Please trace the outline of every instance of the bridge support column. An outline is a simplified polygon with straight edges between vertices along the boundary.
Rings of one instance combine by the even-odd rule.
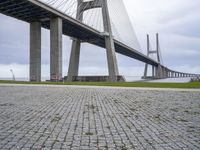
[[[162,71],[163,73],[161,65],[158,65],[156,68],[156,78],[160,79],[164,77],[162,77],[163,75]]]
[[[144,79],[148,77],[147,76],[148,64],[145,64],[144,74],[143,78],[144,76]]]
[[[57,81],[62,80],[62,19],[57,17],[58,18],[51,18],[50,23],[50,80],[53,81]]]
[[[103,0],[102,3],[103,3],[102,6],[103,21],[104,29],[105,33],[108,33],[108,35],[105,35],[105,42],[107,57],[108,67],[109,77],[109,81],[115,82],[116,80],[117,82],[117,77],[119,74],[117,63],[116,55],[115,50],[114,42],[112,32],[110,20],[108,9],[107,2],[107,0]]]
[[[165,70],[162,66],[162,77],[160,78],[164,78],[165,74]]]
[[[72,44],[70,59],[68,71],[67,81],[70,82],[71,82],[75,79],[73,79],[74,76],[78,76],[79,68],[80,53],[81,43],[80,39],[73,39]],[[80,11],[84,11],[82,7],[84,6],[82,6],[84,2],[81,1],[83,0],[78,0],[77,3],[78,1],[77,8],[77,12],[76,19],[80,21],[84,20],[83,19],[83,12]],[[86,5],[87,7],[87,4]]]
[[[166,67],[165,70],[165,78],[168,78],[168,71]]]
[[[35,81],[40,82],[41,80],[41,23],[39,22],[31,22],[30,25],[30,71],[29,75],[30,81]]]
[[[162,70],[162,78],[166,78],[167,74],[166,76],[167,71],[166,68],[163,67]]]
[[[155,78],[155,66],[152,66],[152,77]]]
[[[170,78],[170,72],[167,68],[167,78]]]
[[[73,77],[76,76],[78,76],[79,64],[80,55],[80,51],[81,43],[79,39],[73,39],[71,52],[69,66],[68,72],[67,81],[73,81]]]

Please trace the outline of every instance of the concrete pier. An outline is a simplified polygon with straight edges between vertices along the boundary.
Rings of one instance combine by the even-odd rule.
[[[37,82],[41,81],[41,23],[39,22],[31,22],[30,25],[30,69],[29,80],[32,81],[37,81]]]
[[[107,0],[103,0],[102,3],[102,12],[103,18],[104,32],[109,34],[107,35],[105,35],[105,41],[107,57],[108,68],[109,76],[109,80],[113,82],[113,81],[117,81],[117,77],[119,74],[117,63],[116,55],[115,51],[114,42],[112,34],[112,32],[110,20],[108,9],[107,2]]]
[[[50,23],[50,56],[50,79],[51,81],[55,81],[62,80],[62,19],[60,18],[51,18]]]
[[[162,68],[160,65],[157,67],[156,68],[156,78],[161,79],[163,75],[162,71],[163,73]]]
[[[79,65],[80,53],[80,45],[81,47],[80,40],[78,39],[74,39],[72,43],[72,48],[70,58],[68,73],[67,81],[73,81],[73,77],[76,76],[78,76]]]
[[[154,79],[155,75],[155,66],[152,66],[152,76]]]
[[[81,41],[78,39],[74,38],[72,42],[72,45],[70,58],[68,72],[67,81],[71,82],[72,80],[73,82],[73,77],[74,77],[78,76],[79,66],[80,55]],[[76,19],[80,21],[84,20],[83,19],[83,12],[82,12],[84,8],[82,8],[83,6],[82,2],[83,3],[85,3],[81,1],[82,0],[78,0],[77,11]],[[88,2],[84,2],[86,3]]]

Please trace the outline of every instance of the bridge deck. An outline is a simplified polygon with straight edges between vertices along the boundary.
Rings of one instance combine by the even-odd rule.
[[[43,27],[49,29],[50,27],[50,22],[49,18],[51,17],[55,17],[57,16],[62,18],[63,20],[63,34],[71,37],[78,38],[82,40],[101,47],[105,48],[105,42],[104,37],[101,33],[96,30],[65,14],[37,0],[0,0],[0,13],[13,17],[26,22],[40,21],[41,22]],[[130,57],[149,64],[156,66],[158,65],[158,63],[141,53],[134,49],[129,47],[122,43],[116,40],[115,39],[115,44],[116,52],[123,55]]]

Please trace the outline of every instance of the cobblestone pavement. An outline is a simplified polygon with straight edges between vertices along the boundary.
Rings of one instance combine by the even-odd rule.
[[[150,90],[114,88],[65,87],[41,86],[0,86],[0,149],[6,150],[7,149],[42,149],[47,150],[47,149],[86,150],[113,150],[142,149],[173,149],[200,149],[200,91],[196,91]]]

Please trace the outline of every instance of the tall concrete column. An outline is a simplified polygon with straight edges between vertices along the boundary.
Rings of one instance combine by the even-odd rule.
[[[164,77],[167,78],[167,70],[168,69],[164,68]]]
[[[147,76],[148,64],[145,64],[144,74],[144,78],[148,77]]]
[[[169,75],[168,74],[168,69],[166,69],[166,77],[167,79]]]
[[[163,66],[162,68],[162,77],[160,78],[166,78],[166,70]]]
[[[147,54],[148,58],[150,54],[150,46],[149,35],[147,33]],[[147,62],[145,65],[144,74],[144,78],[148,77],[147,76],[148,66]],[[152,67],[153,67],[153,66],[152,65]]]
[[[155,66],[152,66],[152,76],[154,79],[155,75]]]
[[[109,76],[109,81],[117,81],[117,77],[119,74],[117,63],[116,55],[115,50],[114,42],[112,32],[110,20],[108,8],[107,4],[107,0],[103,0],[102,3],[102,12],[103,18],[104,32],[106,33],[105,36],[105,42],[107,57],[108,66]]]
[[[156,68],[156,78],[160,79],[163,78],[163,74],[162,71],[163,73],[161,65],[158,65]]]
[[[57,17],[53,18],[51,18],[50,23],[50,78],[53,82],[54,81],[62,80],[62,19]]]
[[[78,76],[79,65],[80,53],[80,48],[81,44],[79,39],[73,39],[71,52],[69,65],[68,72],[67,81],[73,81],[73,77],[76,76]]]
[[[78,39],[74,38],[72,42],[72,45],[70,58],[68,72],[67,81],[71,82],[72,81],[74,76],[78,76],[79,66],[80,55],[81,41]],[[81,8],[83,2],[81,1],[83,0],[78,0],[77,11],[76,19],[82,21],[83,19],[83,12],[81,12],[82,8],[82,6]]]
[[[166,78],[168,78],[168,69],[166,69]]]
[[[37,81],[37,82],[41,81],[41,23],[39,22],[31,22],[30,25],[30,71],[29,75],[30,81]]]

